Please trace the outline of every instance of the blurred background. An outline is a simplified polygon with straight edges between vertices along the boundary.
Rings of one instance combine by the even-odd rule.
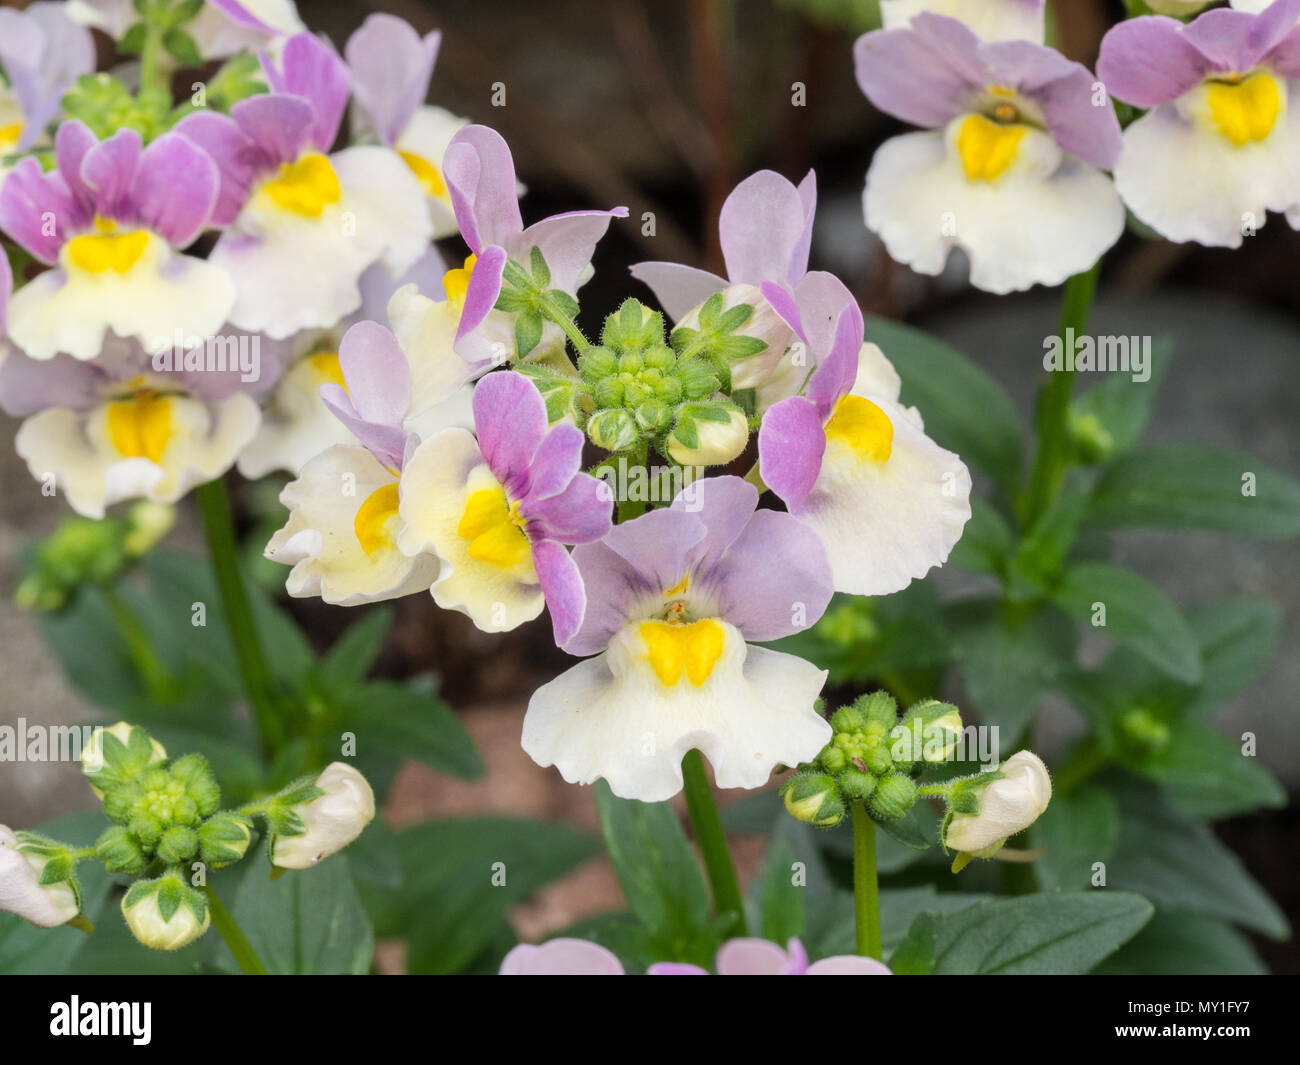
[[[998,298],[970,289],[959,252],[941,278],[926,278],[892,262],[861,221],[862,181],[876,145],[904,128],[871,108],[853,82],[853,37],[879,23],[873,0],[551,0],[544,4],[486,0],[388,0],[372,3],[301,0],[302,19],[340,45],[371,11],[385,10],[444,36],[429,100],[503,133],[529,190],[522,209],[527,220],[568,209],[627,205],[631,215],[599,247],[594,280],[582,291],[581,323],[589,335],[627,295],[651,298],[625,271],[635,261],[667,258],[717,270],[716,217],[735,182],[765,166],[795,180],[814,167],[820,194],[811,265],[840,274],[868,312],[912,322],[949,341],[997,377],[1030,423],[1045,337],[1056,329],[1059,294],[1049,290]],[[1150,442],[1224,445],[1248,451],[1286,474],[1299,475],[1300,236],[1275,216],[1237,252],[1128,236],[1108,256],[1090,332],[1171,338],[1174,363],[1155,400]],[[533,765],[518,747],[520,724],[529,693],[572,661],[554,647],[546,618],[505,635],[484,635],[459,614],[438,611],[426,595],[398,601],[397,620],[376,669],[398,678],[433,669],[484,755],[488,773],[474,784],[452,780],[410,763],[390,791],[387,816],[395,827],[437,815],[497,811],[565,819],[587,829],[597,825],[591,793]],[[1259,756],[1294,796],[1300,785],[1300,742],[1295,697],[1300,685],[1300,561],[1295,543],[1244,541],[1210,533],[1142,530],[1118,534],[1118,562],[1141,572],[1184,606],[1220,596],[1263,594],[1280,602],[1285,618],[1282,647],[1261,680],[1222,712],[1216,723],[1229,735],[1256,732]],[[68,514],[61,500],[45,498],[9,445],[0,450],[0,720],[68,724],[98,718],[65,680],[33,623],[11,601],[24,548]],[[1300,819],[1288,809],[1222,822],[1214,829],[1295,922],[1300,918]],[[94,803],[73,765],[0,765],[0,821],[21,828]],[[512,915],[522,936],[531,937],[620,905],[618,887],[604,859],[595,859]],[[1124,12],[1120,0],[1056,2],[1055,44],[1068,56],[1092,67],[1102,33]],[[252,558],[274,519],[278,482],[241,487],[240,514]],[[326,648],[359,613],[298,600],[290,606],[317,648]],[[1074,709],[1055,701],[1041,712],[1039,746],[1051,757],[1083,726]],[[1255,939],[1262,956],[1275,971],[1300,971],[1295,944]],[[197,521],[185,504],[169,547],[202,551]],[[977,588],[977,579],[947,569],[930,578],[945,597]],[[741,871],[751,875],[762,849],[759,839],[739,840]],[[256,567],[259,580],[283,582],[284,571],[267,563]],[[10,442],[18,424],[0,414],[0,434]],[[491,105],[496,82],[506,88],[506,106]],[[637,223],[647,211],[655,216],[652,237]],[[395,951],[382,964],[399,969]]]

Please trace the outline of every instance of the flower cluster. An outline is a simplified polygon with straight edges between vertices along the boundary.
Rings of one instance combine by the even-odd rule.
[[[258,818],[264,818],[268,857],[276,870],[307,869],[351,843],[375,816],[374,794],[364,777],[350,766],[335,762],[319,774],[295,781],[275,794],[232,810],[221,809],[221,791],[205,757],[193,753],[174,759],[141,728],[122,723],[96,730],[81,753],[83,771],[111,824],[90,847],[77,848],[32,832],[16,832],[0,824],[0,907],[44,928],[69,923],[89,932],[92,927],[82,912],[82,894],[74,868],[79,861],[96,860],[112,875],[131,879],[120,905],[125,922],[141,944],[156,950],[175,951],[204,935],[212,921],[207,873],[242,861],[251,846]]]
[[[863,35],[854,46],[858,83],[879,110],[924,130],[889,139],[874,155],[864,190],[865,221],[895,259],[924,274],[940,274],[954,246],[969,257],[971,284],[999,294],[1040,284],[1055,285],[1089,268],[1122,236],[1126,207],[1142,222],[1170,240],[1236,248],[1276,210],[1300,228],[1300,184],[1294,162],[1298,133],[1286,101],[1300,73],[1300,4],[1292,0],[1233,0],[1232,7],[1204,11],[1186,24],[1171,16],[1192,16],[1206,3],[1152,3],[1162,14],[1129,19],[1112,28],[1103,42],[1096,75],[1044,44],[1043,0],[993,0],[956,4],[943,0],[885,0],[883,29]],[[1112,97],[1128,106],[1123,131]]]

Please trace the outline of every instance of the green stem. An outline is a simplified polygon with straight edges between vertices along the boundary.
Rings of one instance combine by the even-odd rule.
[[[623,487],[625,495],[630,485],[631,471],[637,467],[647,467],[649,455],[649,441],[642,438],[629,455],[626,470],[626,482]],[[617,514],[619,524],[637,517],[645,512],[647,504],[645,500],[634,500],[626,498],[619,500]]]
[[[862,803],[855,803],[852,807],[853,837],[853,864],[856,946],[858,955],[883,960],[883,955],[879,908],[879,890],[876,853],[876,827]]]
[[[225,487],[221,480],[214,480],[200,486],[195,492],[202,515],[213,567],[222,601],[226,620],[241,672],[244,690],[250,704],[266,753],[274,755],[280,748],[284,739],[282,724],[271,696],[270,673],[263,652],[238,564],[233,521]]]
[[[542,315],[550,321],[559,326],[573,344],[576,351],[580,354],[585,353],[590,345],[574,320],[558,307],[549,298],[545,298],[541,301],[540,308]]]
[[[1049,373],[1040,392],[1036,416],[1038,447],[1023,508],[1023,526],[1028,530],[1057,496],[1069,463],[1068,412],[1075,371],[1070,367]],[[1095,293],[1101,260],[1089,270],[1071,277],[1064,286],[1059,334],[1065,351],[1067,331],[1072,330],[1075,338],[1084,332]]]
[[[162,28],[150,17],[145,17],[145,37],[140,56],[140,89],[142,93],[149,91],[169,91],[166,77],[162,71],[160,63],[163,45],[162,41],[163,33]]]
[[[103,584],[101,591],[120,634],[125,642],[133,663],[142,679],[149,694],[156,701],[167,701],[171,688],[171,677],[154,652],[147,634],[135,614],[121,596],[115,586]]]
[[[716,911],[719,916],[730,915],[729,935],[744,937],[748,932],[739,882],[727,845],[721,822],[700,751],[694,748],[683,757],[682,768],[686,801],[696,840],[704,859]]]
[[[211,885],[206,885],[203,889],[207,897],[212,923],[231,952],[242,973],[249,975],[267,975],[267,971],[246,937]]]

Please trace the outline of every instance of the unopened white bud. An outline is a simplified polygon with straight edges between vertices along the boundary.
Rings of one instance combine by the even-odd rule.
[[[1047,768],[1038,756],[1028,751],[1021,751],[1012,755],[1000,768],[1003,777],[976,790],[980,808],[977,814],[955,813],[950,821],[945,834],[945,844],[948,849],[968,853],[981,858],[992,857],[1005,843],[1008,838],[1031,825],[1046,809],[1050,800],[1052,788]]]
[[[49,858],[20,851],[18,838],[8,826],[0,825],[0,910],[11,912],[40,927],[55,927],[75,918],[81,909],[75,885],[70,880],[42,886],[40,879]]]
[[[277,836],[272,845],[272,863],[282,868],[299,869],[309,868],[354,841],[374,817],[376,812],[374,793],[364,776],[351,766],[335,761],[320,774],[314,784],[326,793],[294,808],[307,828],[303,835]]]

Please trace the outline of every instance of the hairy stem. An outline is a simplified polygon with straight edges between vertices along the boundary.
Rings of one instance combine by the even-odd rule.
[[[858,955],[881,960],[883,952],[879,910],[879,889],[877,869],[875,824],[861,802],[852,805],[853,841],[853,867],[856,943]]]
[[[207,897],[212,924],[230,950],[242,973],[248,975],[267,975],[266,969],[244,934],[211,885],[206,885],[203,889]]]

